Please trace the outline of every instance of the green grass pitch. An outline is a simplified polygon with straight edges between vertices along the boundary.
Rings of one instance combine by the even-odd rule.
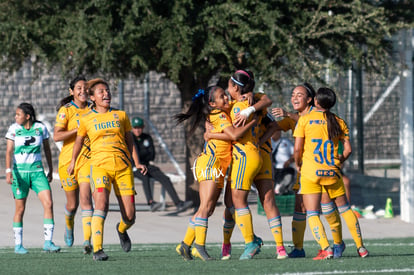
[[[138,274],[239,274],[306,274],[310,275],[317,274],[414,274],[414,238],[367,240],[365,244],[371,255],[364,259],[358,257],[354,243],[350,240],[345,240],[347,247],[342,258],[322,261],[313,261],[312,257],[316,256],[318,248],[315,241],[309,241],[305,243],[306,258],[279,260],[275,259],[275,245],[271,242],[265,242],[260,254],[250,261],[239,261],[238,258],[243,251],[243,245],[239,243],[233,243],[232,259],[225,261],[219,260],[221,249],[221,244],[206,244],[210,255],[217,260],[203,262],[198,259],[186,262],[175,252],[175,244],[134,244],[130,253],[123,252],[119,245],[105,245],[104,249],[110,258],[105,262],[94,262],[91,255],[83,255],[81,247],[77,246],[69,248],[64,247],[60,253],[43,253],[40,248],[28,248],[30,254],[24,255],[18,255],[14,254],[13,248],[0,248],[0,274]],[[288,242],[286,250],[290,251]]]

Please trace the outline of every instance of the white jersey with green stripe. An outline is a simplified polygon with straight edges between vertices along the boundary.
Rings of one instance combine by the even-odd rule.
[[[21,172],[30,172],[43,171],[42,161],[41,156],[41,147],[44,140],[49,138],[49,134],[47,128],[43,123],[39,122],[35,122],[30,129],[26,129],[19,124],[15,123],[10,126],[6,135],[6,139],[14,140],[14,169],[18,168],[17,169]]]

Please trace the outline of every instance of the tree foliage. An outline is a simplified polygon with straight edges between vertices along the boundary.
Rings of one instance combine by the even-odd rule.
[[[80,1],[0,0],[0,49],[3,55],[1,66],[10,70],[17,70],[28,57],[38,65],[61,66],[63,74],[72,73],[102,74],[115,77],[122,77],[131,74],[138,76],[150,70],[163,72],[180,87],[185,100],[189,98],[197,86],[205,86],[214,75],[228,76],[234,69],[248,67],[253,70],[261,81],[276,85],[287,79],[301,79],[318,76],[328,58],[335,67],[348,68],[354,60],[368,69],[381,70],[387,59],[390,49],[389,37],[398,29],[412,25],[414,5],[412,1],[372,0],[314,0],[222,1],[178,0],[164,1],[160,0],[120,1],[98,0]]]

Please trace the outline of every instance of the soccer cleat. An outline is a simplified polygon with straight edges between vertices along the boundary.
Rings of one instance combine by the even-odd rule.
[[[254,238],[253,243],[254,241],[257,245],[258,243],[259,248],[264,245],[262,238],[258,237],[259,236],[254,235]]]
[[[108,257],[103,250],[103,249],[100,250],[95,253],[94,251],[93,256],[93,260],[98,261],[105,261],[109,258]]]
[[[193,260],[193,259],[190,252],[190,247],[182,241],[181,243],[177,245],[176,250],[177,253],[181,256],[182,256],[185,261],[189,260]]]
[[[223,243],[222,247],[221,260],[229,260],[231,257],[231,243],[227,244],[225,244]]]
[[[199,245],[195,243],[191,251],[192,256],[195,257],[199,258],[204,261],[214,260],[213,259],[213,258],[209,256],[209,255],[205,249],[205,246]]]
[[[245,249],[243,253],[240,257],[240,260],[247,260],[251,259],[257,254],[260,252],[260,248],[258,244],[254,242],[252,242],[245,245]]]
[[[122,248],[125,252],[129,252],[131,249],[131,241],[126,231],[123,233],[122,233],[118,230],[120,222],[116,225],[116,229],[120,240],[120,243]]]
[[[71,230],[66,227],[65,230],[64,236],[64,240],[66,244],[68,247],[72,247],[74,241],[73,230]]]
[[[182,212],[186,210],[192,206],[193,204],[193,202],[191,201],[181,201],[177,204],[176,209],[177,207],[176,212]]]
[[[287,259],[289,257],[286,251],[284,246],[277,246],[276,251],[277,249],[276,255],[277,253],[277,259]]]
[[[83,246],[83,254],[87,255],[87,254],[89,255],[92,251],[92,247],[90,243],[90,241],[84,241]]]
[[[338,245],[339,244],[334,244],[333,247],[333,258],[338,258],[342,257],[343,251],[345,250],[346,246],[344,242],[342,240],[342,243]]]
[[[44,242],[43,251],[48,252],[58,252],[60,251],[60,247],[55,245],[52,241],[46,241]]]
[[[294,248],[289,254],[288,253],[289,258],[305,258],[306,256],[305,252],[303,248],[301,249]]]
[[[333,252],[331,247],[329,247],[324,250],[319,250],[319,252],[317,256],[312,259],[314,260],[322,260],[329,259],[333,258]]]
[[[16,245],[14,250],[16,254],[27,254],[28,252],[21,244],[20,245]]]
[[[365,247],[361,246],[361,247],[357,249],[358,255],[362,258],[364,258],[368,256],[369,254],[368,250]]]

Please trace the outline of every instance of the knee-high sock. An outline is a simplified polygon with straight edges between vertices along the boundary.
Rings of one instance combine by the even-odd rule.
[[[90,241],[91,237],[91,222],[93,213],[93,209],[88,209],[90,210],[82,210],[82,224],[84,237],[84,241]]]
[[[106,217],[106,211],[98,210],[94,210],[92,218],[91,226],[92,234],[93,251],[96,252],[102,249],[103,240],[104,228],[104,224]]]
[[[207,217],[203,218],[199,217],[196,217],[195,220],[195,243],[199,245],[204,246],[205,245],[206,237],[208,226],[208,219]]]
[[[329,245],[323,225],[319,217],[319,211],[307,211],[307,218],[309,226],[315,239],[318,243],[320,245],[321,249],[325,249],[330,246]]]
[[[306,213],[302,212],[294,212],[292,223],[292,240],[295,248],[300,250],[303,249],[304,235],[306,228]]]
[[[276,217],[269,219],[268,218],[268,223],[273,236],[276,244],[276,246],[283,246],[283,234],[282,227],[281,216],[276,216]]]
[[[44,233],[45,241],[51,241],[53,238],[54,224],[54,220],[52,219],[44,219]]]
[[[74,226],[74,218],[76,211],[69,212],[66,208],[65,206],[65,221],[67,229],[72,230],[73,230]]]
[[[235,217],[235,211],[234,207],[229,207],[231,208],[226,208],[226,209],[223,214],[223,243],[226,244],[230,244],[231,237],[234,229],[235,223],[234,215]],[[231,219],[226,219],[226,212],[230,213],[232,217]]]
[[[119,224],[118,231],[122,233],[125,233],[127,229],[128,230],[135,222],[133,221],[129,222],[125,222],[121,217],[121,220]]]
[[[235,221],[237,224],[242,234],[246,244],[253,242],[254,238],[253,227],[252,220],[252,216],[249,207],[244,208],[236,209],[235,215],[236,219]]]
[[[352,210],[348,204],[345,205],[340,207],[338,207],[339,212],[344,219],[350,232],[353,238],[357,248],[363,246],[362,236],[358,219],[357,218]]]
[[[14,235],[15,245],[22,245],[23,233],[23,223],[21,222],[16,222],[18,223],[13,222],[13,227]]]
[[[331,202],[326,204],[321,204],[322,213],[329,224],[331,230],[334,243],[335,244],[341,244],[342,242],[342,228],[341,219],[339,214],[334,203],[335,202]]]
[[[183,241],[186,245],[191,246],[195,239],[195,222],[193,219],[193,217],[192,216],[189,220],[189,225],[188,225],[186,233],[184,237]]]

